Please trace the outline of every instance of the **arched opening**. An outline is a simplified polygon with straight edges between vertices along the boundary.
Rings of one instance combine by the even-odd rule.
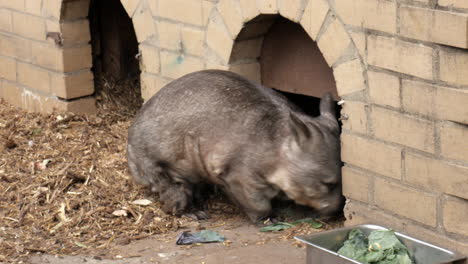
[[[89,15],[93,65],[92,70],[94,74],[95,92],[98,107],[108,109],[117,110],[122,113],[133,114],[140,108],[143,102],[141,94],[140,83],[140,76],[138,43],[132,21],[119,0],[110,0],[106,1],[92,0],[90,2]]]
[[[259,15],[251,21],[245,24],[235,41],[229,62],[230,70],[238,73],[251,80],[258,81],[282,94],[306,113],[311,116],[320,116],[319,105],[321,96],[326,92],[331,92],[336,102],[339,100],[336,84],[332,68],[328,65],[317,45],[310,37],[300,24],[295,23],[278,15]],[[289,201],[283,201],[275,200],[273,206],[280,212],[293,212],[309,216],[310,209],[295,205]],[[340,117],[341,106],[335,103],[336,118]],[[338,214],[340,220],[343,214]]]
[[[241,74],[250,79],[257,81],[280,92],[297,105],[306,113],[313,116],[318,116],[320,97],[326,92],[331,92],[337,101],[339,99],[332,68],[328,66],[316,42],[312,40],[302,26],[278,15],[259,15],[251,21],[246,23],[236,39],[230,59],[230,69]],[[341,107],[336,105],[336,113],[338,119]]]

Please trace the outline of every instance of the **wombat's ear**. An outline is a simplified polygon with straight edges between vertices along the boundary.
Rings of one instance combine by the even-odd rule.
[[[311,137],[311,132],[305,123],[292,113],[290,113],[290,120],[292,132],[295,140],[299,145],[307,140]]]
[[[330,92],[327,92],[322,96],[319,107],[321,116],[322,115],[330,114],[333,116],[335,116],[335,109],[332,96]]]
[[[319,109],[320,107],[320,115],[319,119],[323,120],[322,121],[321,123],[326,126],[332,131],[337,132],[339,131],[339,125],[335,115],[335,108],[333,99],[331,93],[328,92],[323,95],[321,99]]]

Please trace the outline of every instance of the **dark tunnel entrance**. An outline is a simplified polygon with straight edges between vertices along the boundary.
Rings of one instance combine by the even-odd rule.
[[[235,42],[229,62],[232,70],[241,74],[254,81],[260,81],[264,85],[273,89],[281,94],[298,107],[306,114],[315,117],[320,115],[319,106],[321,98],[325,92],[331,92],[335,101],[335,115],[339,123],[341,132],[341,124],[339,120],[341,107],[336,103],[340,100],[338,94],[332,68],[328,65],[317,44],[300,25],[278,15],[260,15],[244,25]],[[288,201],[277,199],[272,203],[277,212],[287,211],[296,208],[295,212],[308,217],[310,212],[310,208],[298,205]],[[343,216],[341,209],[334,217],[340,220]],[[344,197],[342,207],[344,206]]]
[[[316,42],[312,40],[300,25],[282,17],[276,17],[272,25],[264,36],[261,54],[259,60],[261,67],[262,84],[271,87],[285,96],[292,102],[302,109],[307,114],[313,116],[319,116],[319,109],[320,97],[326,92],[331,92],[336,100],[338,100],[335,82],[332,69],[328,66],[319,49]],[[336,104],[335,109],[336,117],[339,119],[341,107]]]
[[[93,68],[95,87],[95,92],[98,108],[111,109],[123,114],[128,114],[133,115],[142,105],[143,101],[141,96],[140,81],[140,72],[138,56],[139,52],[137,39],[131,18],[127,14],[124,8],[119,0],[90,0],[89,16],[91,37],[93,64]]]

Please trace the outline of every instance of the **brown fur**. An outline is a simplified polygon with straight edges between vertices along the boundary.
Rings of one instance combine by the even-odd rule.
[[[268,216],[271,210],[270,201],[281,191],[297,203],[310,206],[324,213],[330,213],[339,209],[342,200],[341,189],[339,127],[335,118],[331,96],[326,94],[320,104],[321,116],[314,118],[307,116],[283,97],[270,89],[251,82],[234,73],[215,70],[207,70],[189,74],[175,80],[164,87],[143,106],[129,130],[128,151],[128,162],[131,173],[136,180],[159,193],[166,212],[182,214],[192,207],[194,190],[198,184],[206,182],[221,185],[226,192],[246,213],[254,223]]]

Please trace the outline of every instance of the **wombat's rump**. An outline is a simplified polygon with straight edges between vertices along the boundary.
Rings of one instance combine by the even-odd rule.
[[[254,83],[234,73],[216,70],[206,70],[186,75],[167,84],[143,106],[129,129],[128,148],[128,162],[131,174],[140,183],[146,185],[159,194],[165,212],[180,215],[193,207],[194,197],[202,184],[207,183],[220,185],[235,203],[239,204],[254,223],[268,216],[271,210],[270,201],[281,191],[297,203],[313,207],[323,213],[331,213],[340,208],[342,200],[341,189],[339,127],[334,114],[334,108],[331,96],[327,93],[320,102],[320,117],[310,118],[272,89]],[[198,217],[204,217],[203,212],[196,212]]]

